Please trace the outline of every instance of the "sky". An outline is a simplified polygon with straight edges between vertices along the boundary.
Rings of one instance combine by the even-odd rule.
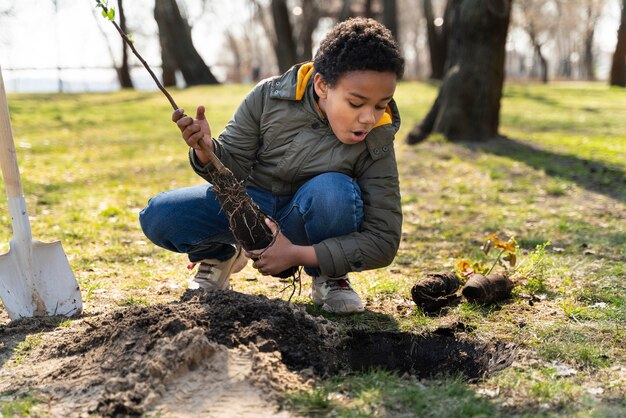
[[[57,71],[20,71],[18,76],[29,80],[20,82],[15,81],[18,73],[9,69],[72,67],[111,67],[111,57],[105,36],[109,38],[119,61],[121,39],[112,24],[95,13],[95,0],[56,0],[59,13],[55,13],[55,0],[0,0],[0,12],[7,9],[9,4],[14,4],[14,14],[9,18],[0,18],[0,60],[7,91],[25,90],[28,84],[34,89],[55,91],[57,87]],[[251,13],[247,0],[230,0],[210,3],[219,5],[205,14],[195,24],[193,32],[194,44],[203,58],[219,78],[221,74],[219,63],[223,40],[224,29],[228,26],[236,30],[245,30],[240,22]],[[131,0],[125,2],[126,13],[135,41],[135,46],[148,62],[155,67],[160,64],[158,41],[154,35],[158,29],[152,15],[154,0]],[[63,70],[64,77],[82,81],[72,87],[67,83],[64,88],[81,90],[90,85],[86,90],[113,89],[116,83],[115,74],[110,70],[76,70]],[[620,9],[618,0],[609,0],[605,14],[597,27],[596,40],[601,50],[610,53],[614,49]],[[137,76],[137,88],[155,89],[144,69],[133,69],[133,77]],[[201,13],[198,1],[187,0],[189,16],[196,17]],[[36,77],[49,79],[47,86],[37,85]],[[115,7],[117,2],[111,0],[110,4]],[[101,85],[97,86],[96,80],[102,81]]]
[[[18,74],[10,69],[71,67],[111,67],[111,55],[108,44],[112,45],[118,63],[121,55],[121,38],[112,24],[100,16],[95,9],[95,0],[57,0],[58,13],[55,13],[54,0],[0,0],[0,11],[5,10],[10,2],[15,4],[12,16],[0,18],[0,62],[8,92],[17,88],[12,81]],[[196,24],[193,31],[194,44],[209,66],[215,65],[221,56],[214,52],[222,47],[224,26],[235,17],[244,18],[250,10],[244,6],[245,0],[230,0],[220,4],[218,12],[209,11]],[[160,60],[157,36],[157,27],[152,15],[154,0],[132,0],[125,2],[125,10],[137,50],[151,66],[159,67]],[[115,74],[111,71],[86,71],[78,69],[62,71],[68,78],[80,78],[81,71],[86,79],[103,78],[115,83]],[[20,77],[47,77],[56,78],[56,70],[47,72],[42,71],[20,72]],[[190,7],[189,16],[199,16],[201,9]],[[149,77],[142,77],[145,83],[150,83]],[[110,4],[116,8],[117,2],[111,0]],[[152,84],[142,86],[152,90]],[[190,1],[191,6],[200,4]]]

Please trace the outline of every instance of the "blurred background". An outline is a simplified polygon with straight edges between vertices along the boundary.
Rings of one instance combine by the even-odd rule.
[[[405,80],[441,79],[444,73],[447,31],[446,6],[456,0],[235,0],[221,1],[199,0],[118,0],[107,3],[116,11],[115,19],[126,32],[131,34],[137,49],[167,86],[252,82],[280,73],[296,63],[311,59],[321,39],[334,23],[352,16],[369,16],[383,22],[396,35],[407,60]],[[142,65],[124,45],[113,25],[103,17],[94,0],[0,0],[0,60],[7,90],[11,92],[80,92],[113,91],[125,87],[140,90],[155,90],[156,86]],[[616,44],[623,0],[514,0],[506,44],[505,72],[507,80],[547,82],[554,80],[608,80]]]

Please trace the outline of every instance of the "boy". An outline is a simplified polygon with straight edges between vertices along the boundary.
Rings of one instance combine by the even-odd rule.
[[[253,267],[264,275],[273,275],[293,266],[304,266],[307,273],[312,276],[311,299],[326,311],[340,313],[362,312],[364,308],[346,273],[387,266],[393,261],[399,246],[402,219],[397,168],[393,146],[394,136],[400,125],[399,114],[393,98],[397,81],[403,73],[404,61],[389,30],[372,19],[356,18],[336,24],[322,42],[313,63],[298,64],[284,74],[261,82],[248,94],[218,138],[213,140],[203,105],[198,107],[195,120],[184,116],[181,108],[172,115],[190,149],[189,157],[192,168],[205,179],[212,167],[198,143],[203,140],[245,186],[249,194],[262,211],[278,222],[266,221],[276,236],[274,244],[262,252],[244,252],[236,243],[210,184],[165,192],[151,199],[139,216],[145,235],[158,245],[173,251],[187,253],[190,261],[200,264],[194,279],[198,287],[209,289],[228,289],[230,274],[242,270],[249,257],[254,260]]]

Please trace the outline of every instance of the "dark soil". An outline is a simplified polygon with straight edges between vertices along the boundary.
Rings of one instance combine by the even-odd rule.
[[[469,300],[478,303],[487,304],[503,300],[510,298],[513,289],[515,285],[505,273],[496,273],[485,276],[480,274],[473,274],[466,283],[462,291],[463,296]]]
[[[12,370],[5,365],[0,372],[0,393],[17,395],[29,393],[43,393],[50,404],[60,403],[71,409],[71,414],[132,415],[166,411],[158,408],[169,398],[180,408],[180,392],[187,390],[187,402],[195,402],[210,395],[209,385],[218,380],[223,384],[231,384],[229,392],[233,398],[244,396],[237,392],[252,394],[252,385],[275,394],[288,389],[292,376],[321,376],[352,369],[357,370],[379,367],[420,376],[443,374],[463,374],[471,379],[480,378],[511,363],[513,350],[501,344],[485,344],[469,340],[462,325],[421,336],[406,333],[353,331],[342,333],[334,322],[307,314],[303,307],[294,306],[284,301],[226,291],[187,291],[179,302],[121,309],[100,316],[78,320],[70,328],[59,328],[44,335],[42,343],[27,354],[21,364],[28,361],[29,366]],[[245,380],[232,383],[234,363],[250,362]],[[7,338],[20,327],[0,326],[0,341],[6,346]],[[29,320],[22,320],[22,327],[30,332]],[[225,399],[226,408],[238,399]],[[50,328],[37,323],[40,331]]]
[[[451,272],[443,272],[441,273],[434,273],[428,274],[423,278],[417,281],[411,288],[411,295],[414,302],[423,312],[428,313],[434,312],[460,299],[456,294],[461,284],[455,273]]]

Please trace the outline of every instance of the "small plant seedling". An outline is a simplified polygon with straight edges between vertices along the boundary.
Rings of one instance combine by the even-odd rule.
[[[497,233],[492,233],[486,237],[481,248],[485,256],[488,256],[492,249],[497,249],[499,251],[494,261],[489,265],[482,261],[475,261],[471,262],[467,260],[462,260],[458,262],[456,266],[458,273],[463,279],[475,274],[489,275],[498,263],[508,272],[516,266],[517,262],[517,258],[516,253],[519,247],[518,243],[512,235],[507,241],[501,240]]]

